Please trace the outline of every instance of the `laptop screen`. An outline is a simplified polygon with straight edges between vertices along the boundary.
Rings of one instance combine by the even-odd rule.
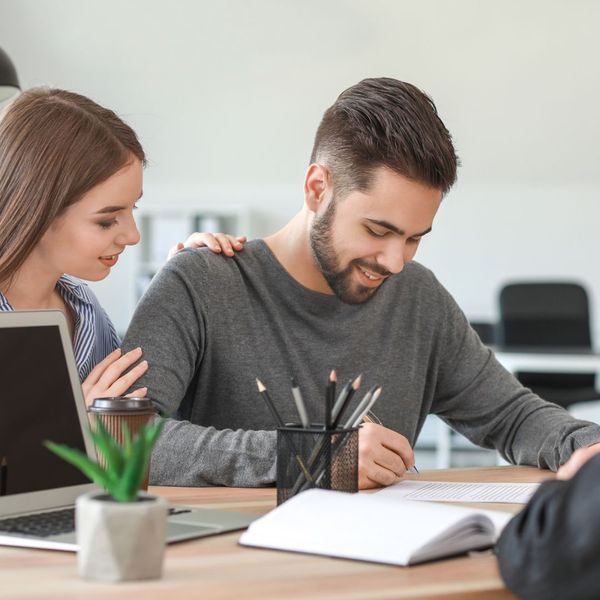
[[[0,495],[6,496],[88,483],[88,479],[75,468],[58,457],[43,445],[44,440],[63,443],[86,452],[58,326],[38,326],[34,327],[0,327]]]

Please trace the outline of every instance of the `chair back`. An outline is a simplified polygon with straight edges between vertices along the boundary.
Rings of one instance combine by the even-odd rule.
[[[498,333],[498,343],[507,346],[541,346],[568,347],[586,349],[591,348],[591,337],[588,295],[584,287],[579,284],[563,282],[549,282],[547,283],[515,283],[504,286],[500,293],[500,317]]]
[[[478,335],[482,343],[488,345],[493,345],[495,341],[496,328],[494,324],[490,322],[478,321],[469,321],[470,325],[473,329]]]
[[[503,287],[500,293],[500,318],[498,323],[497,342],[507,348],[540,347],[561,347],[587,349],[592,347],[588,296],[584,287],[577,283],[563,282],[545,282],[527,283],[511,283]],[[517,373],[518,378],[525,386],[533,388],[551,388],[567,390],[577,388],[593,388],[595,384],[595,373]],[[553,400],[562,403],[559,399]]]

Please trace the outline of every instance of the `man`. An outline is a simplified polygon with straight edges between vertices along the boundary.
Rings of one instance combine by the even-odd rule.
[[[363,373],[363,389],[379,383],[384,388],[375,410],[384,425],[364,424],[359,435],[359,487],[364,488],[393,484],[414,462],[412,447],[428,413],[435,413],[478,445],[496,448],[510,461],[555,469],[569,457],[574,448],[599,442],[600,427],[570,419],[565,411],[534,396],[501,367],[472,330],[455,302],[429,271],[412,260],[423,236],[429,233],[442,198],[456,180],[457,160],[451,139],[431,100],[414,86],[392,79],[367,79],[345,91],[326,112],[319,127],[304,184],[304,207],[282,230],[264,239],[248,243],[243,252],[230,259],[204,251],[184,251],[159,272],[137,309],[124,343],[125,349],[141,345],[151,368],[142,381],[161,412],[170,417],[153,456],[151,481],[156,484],[257,486],[275,481],[275,424],[255,388],[256,376],[265,383],[285,422],[298,421],[290,390],[290,377],[299,381],[312,421],[323,421],[326,378],[334,368],[342,382]]]
[[[520,598],[527,600],[561,600],[565,598],[576,600],[595,600],[600,597],[600,579],[598,575],[600,556],[600,519],[598,515],[598,501],[600,490],[600,446],[593,446],[577,450],[568,462],[559,469],[556,481],[544,482],[523,511],[511,520],[503,532],[496,549],[502,576],[510,589]]]

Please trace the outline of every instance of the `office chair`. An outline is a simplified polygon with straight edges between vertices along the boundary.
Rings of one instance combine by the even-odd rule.
[[[497,334],[498,343],[508,349],[521,350],[547,348],[572,350],[577,349],[585,351],[592,349],[588,297],[585,288],[578,284],[562,282],[546,283],[515,283],[504,286],[499,295],[500,313]],[[516,374],[519,381],[543,398],[564,407],[577,402],[600,400],[600,393],[595,389],[595,373],[545,373],[524,372]]]
[[[493,345],[495,342],[495,337],[496,333],[494,324],[489,322],[477,321],[469,321],[470,325],[475,331],[478,335],[482,343],[489,345]]]

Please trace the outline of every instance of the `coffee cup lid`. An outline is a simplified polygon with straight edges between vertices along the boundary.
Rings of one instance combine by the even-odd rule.
[[[100,413],[154,413],[155,411],[152,401],[148,398],[128,397],[107,397],[103,398],[98,398],[94,399],[91,405],[88,409],[89,412]]]

